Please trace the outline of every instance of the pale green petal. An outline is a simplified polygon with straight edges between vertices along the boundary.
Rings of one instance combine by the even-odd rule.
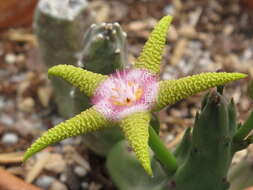
[[[158,110],[170,104],[172,104],[180,100],[195,94],[199,92],[204,91],[212,87],[223,85],[229,82],[239,79],[245,78],[247,75],[240,73],[232,73],[218,72],[214,72],[212,73],[202,73],[200,74],[187,77],[176,80],[171,80],[163,81],[159,82],[159,91],[158,96],[154,110]]]
[[[107,76],[95,73],[85,70],[81,68],[70,65],[59,65],[51,67],[48,71],[48,74],[52,76],[57,76],[62,78],[81,90],[81,92],[85,93],[88,97],[89,96],[93,95],[94,92],[100,83],[107,78]]]
[[[130,145],[133,149],[136,154],[137,158],[141,163],[143,167],[148,174],[152,176],[152,171],[150,163],[149,150],[148,142],[149,136],[148,128],[149,126],[150,119],[151,117],[149,113],[143,112],[138,112],[126,117],[121,121],[120,126],[122,129],[126,138],[129,142]]]
[[[30,148],[28,148],[24,156],[24,161],[26,160],[33,155],[46,147],[50,145],[58,142],[67,138],[75,136],[100,129],[109,126],[109,122],[98,112],[95,109],[91,108],[87,110],[66,121],[59,124],[45,132],[45,133],[32,144]]]
[[[164,16],[155,27],[147,41],[140,56],[138,57],[136,62],[135,65],[136,68],[142,68],[150,70],[151,72],[155,74],[159,74],[160,70],[160,66],[162,58],[162,55],[166,40],[167,32],[169,27],[172,20],[172,16]]]

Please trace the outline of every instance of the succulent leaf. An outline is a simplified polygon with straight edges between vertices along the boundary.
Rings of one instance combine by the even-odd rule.
[[[152,176],[152,171],[150,163],[149,151],[148,144],[149,134],[148,130],[149,124],[151,117],[150,113],[146,112],[140,112],[133,114],[125,118],[121,121],[120,126],[122,129],[130,145],[133,149],[136,154],[137,158],[141,163],[146,172],[151,176]]]
[[[172,179],[176,185],[176,190],[228,190],[229,185],[226,179],[226,174],[230,165],[233,154],[232,149],[232,139],[230,135],[230,121],[228,108],[229,104],[226,98],[218,93],[214,91],[208,96],[206,104],[200,113],[201,114],[197,114],[192,133],[188,141],[189,146],[182,144],[181,145],[185,152],[178,152],[180,157],[180,167],[176,172]]]
[[[213,72],[208,73],[203,73],[196,75],[186,77],[175,80],[170,80],[160,81],[159,84],[159,92],[154,110],[158,110],[170,104],[172,104],[180,100],[200,92],[216,86],[223,85],[229,82],[239,79],[245,78],[247,75],[240,73],[235,73],[215,72]]]
[[[167,32],[169,27],[172,20],[172,16],[166,16],[161,19],[152,32],[147,42],[146,42],[142,52],[135,63],[135,67],[138,68],[142,68],[147,69],[151,72],[157,74],[159,74],[160,70],[160,66],[162,57],[163,49],[165,45]]]
[[[103,128],[109,125],[109,122],[98,112],[93,108],[91,108],[87,110],[66,121],[59,124],[45,132],[41,137],[36,140],[26,152],[24,156],[24,161],[26,160],[36,153],[48,146],[70,137],[76,136],[87,132],[95,131],[99,129]]]
[[[107,78],[107,76],[95,73],[85,70],[81,68],[70,65],[58,65],[52,67],[48,70],[48,74],[52,76],[57,76],[62,78],[81,90],[81,92],[85,93],[88,96],[94,95],[93,94],[97,87],[101,82]]]

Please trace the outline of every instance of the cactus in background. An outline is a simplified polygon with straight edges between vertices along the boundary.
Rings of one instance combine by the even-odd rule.
[[[82,68],[96,73],[105,74],[109,74],[114,72],[118,69],[126,68],[128,66],[127,62],[126,39],[126,34],[122,30],[118,23],[103,23],[101,24],[92,24],[83,37],[82,46],[82,50],[78,54],[78,62],[74,65]],[[75,109],[73,114],[76,114],[85,109],[91,106],[87,96],[82,93],[76,88],[73,87],[71,94],[74,99],[75,105],[74,104]]]
[[[38,38],[39,46],[43,61],[47,69],[52,66],[65,63],[65,64],[76,65],[78,59],[77,54],[81,51],[82,47],[82,40],[83,34],[94,20],[90,12],[87,7],[87,3],[86,0],[75,0],[71,1],[67,0],[40,0],[37,6],[35,13],[34,27],[37,38]],[[62,116],[67,117],[73,116],[76,108],[75,109],[74,101],[71,97],[70,93],[72,88],[69,84],[64,81],[60,79],[55,78],[51,80],[54,90],[55,98],[59,112]]]
[[[114,72],[118,69],[122,69],[128,67],[127,57],[126,42],[126,33],[122,29],[118,23],[104,23],[100,24],[92,24],[87,32],[84,36],[83,41],[83,48],[80,54],[80,59],[79,66],[87,70],[97,73],[106,74],[110,74]]]
[[[90,71],[97,73],[106,74],[114,73],[117,69],[121,69],[130,67],[127,61],[126,38],[126,33],[123,31],[118,23],[104,23],[100,24],[92,24],[85,34],[83,40],[83,48],[79,56],[79,61],[77,66]],[[123,138],[121,131],[117,127],[114,127],[104,130],[86,134],[83,139],[84,143],[93,151],[100,155],[106,155],[114,144]],[[80,112],[89,106],[89,102],[88,97],[83,94],[76,87],[73,94],[76,110],[75,114]]]
[[[117,69],[127,68],[126,39],[126,35],[122,30],[118,23],[113,23],[91,24],[94,20],[90,12],[87,8],[87,2],[83,0],[67,1],[58,0],[54,1],[46,0],[41,0],[38,5],[36,12],[34,26],[35,24],[35,32],[38,38],[43,60],[47,68],[56,65],[65,63],[83,68],[97,73],[106,74],[112,73]],[[58,78],[52,78],[52,84],[54,89],[56,101],[59,113],[65,117],[70,117],[90,107],[90,103],[88,97],[64,81]],[[113,144],[122,139],[122,135],[117,128],[112,128],[100,132],[96,132],[86,135],[84,139],[86,145],[94,151],[99,154],[105,155]]]

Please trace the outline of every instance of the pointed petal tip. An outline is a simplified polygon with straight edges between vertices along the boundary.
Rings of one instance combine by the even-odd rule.
[[[170,24],[172,22],[173,18],[171,15],[167,15],[165,16],[160,20],[162,21],[163,19],[166,23]]]
[[[25,162],[35,154],[36,153],[31,152],[30,149],[31,148],[27,149],[23,156],[22,162],[24,163]]]
[[[39,152],[48,146],[45,141],[45,143],[44,144],[41,140],[41,137],[37,139],[26,151],[23,156],[23,158],[22,162],[25,162],[37,153]]]
[[[134,65],[135,65],[136,68],[141,68],[149,70],[151,73],[156,74],[160,73],[160,65],[161,63],[163,50],[166,42],[166,37],[172,20],[172,16],[168,15],[162,18],[156,25],[154,29],[151,33],[146,43],[145,44],[143,49],[140,55],[137,59]]]
[[[66,66],[68,65],[57,65],[55,66],[54,66],[48,69],[48,75],[51,76],[49,75],[54,75],[58,73],[59,71],[60,73],[62,69]]]
[[[217,72],[209,72],[205,73],[201,73],[199,74],[186,77],[175,80],[170,80],[160,81],[159,86],[159,92],[157,100],[155,105],[153,111],[157,111],[170,104],[172,104],[187,97],[191,96],[197,93],[220,85],[224,85],[230,82],[241,79],[242,79],[248,76],[247,75],[242,73],[237,73]]]
[[[48,75],[50,76],[54,76],[59,77],[63,79],[74,86],[80,89],[80,91],[84,93],[88,96],[92,96],[96,89],[102,81],[106,79],[108,77],[105,75],[99,74],[88,71],[79,67],[77,67],[72,65],[60,64],[62,65],[58,65],[51,67],[48,71]]]
[[[234,74],[237,79],[242,79],[248,77],[248,75],[243,73],[232,73],[230,74]]]
[[[28,148],[23,157],[23,161],[27,160],[38,152],[42,150],[48,146],[56,143],[68,138],[72,137],[89,132],[95,131],[106,127],[109,126],[109,121],[105,118],[97,111],[93,108],[91,108],[81,113],[70,119],[60,123],[59,124],[43,133],[41,137],[40,137]]]
[[[148,165],[143,165],[145,171],[150,177],[154,177],[152,169],[150,164]]]
[[[235,73],[228,73],[228,72],[224,72],[220,74],[223,75],[224,79],[226,78],[227,79],[227,82],[225,82],[226,80],[224,81],[225,83],[230,82],[235,80],[243,79],[243,78],[246,78],[248,75],[243,73],[237,73],[236,71]]]
[[[27,155],[27,150],[23,156],[22,161],[23,163],[27,161],[27,160],[31,157]]]
[[[151,177],[153,175],[151,167],[149,149],[148,142],[149,136],[148,129],[151,116],[149,112],[138,112],[133,114],[132,114],[123,118],[120,124],[120,126],[122,129],[127,140],[128,140],[129,144],[133,149],[137,158],[147,174]]]

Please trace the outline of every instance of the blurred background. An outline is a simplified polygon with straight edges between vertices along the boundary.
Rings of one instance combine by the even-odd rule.
[[[27,190],[34,190],[38,187],[50,190],[97,190],[102,189],[109,190],[116,189],[112,183],[104,167],[104,158],[97,156],[84,146],[80,146],[81,142],[81,137],[65,140],[55,146],[51,146],[37,156],[22,164],[22,155],[24,150],[44,131],[65,119],[57,110],[52,87],[46,73],[47,67],[43,62],[37,37],[33,31],[33,18],[38,0],[9,0],[0,2],[0,169],[0,190],[19,190],[15,188],[26,184],[25,182],[34,184],[34,186],[27,186]],[[91,0],[84,3],[93,19],[88,18],[88,13],[83,17],[81,21],[91,20],[87,24],[107,22],[118,22],[127,35],[127,59],[131,64],[139,54],[153,27],[162,16],[169,14],[175,16],[169,32],[163,60],[161,79],[171,79],[207,71],[216,71],[220,69],[230,72],[241,72],[249,74],[249,78],[253,78],[253,0],[247,0],[174,0]],[[158,114],[161,124],[161,137],[169,148],[173,148],[180,140],[185,128],[192,126],[194,117],[199,108],[202,93],[172,105]],[[247,80],[241,80],[227,85],[225,92],[229,97],[233,97],[239,112],[237,117],[243,121],[252,107],[252,102],[247,95]],[[235,155],[234,164],[251,152],[250,148]],[[53,28],[47,28],[47,24],[43,26],[49,34],[55,32]],[[20,180],[10,180],[13,175],[17,176]],[[5,175],[6,170],[12,175]],[[12,186],[7,182],[12,181]],[[17,182],[17,187],[13,186]]]

